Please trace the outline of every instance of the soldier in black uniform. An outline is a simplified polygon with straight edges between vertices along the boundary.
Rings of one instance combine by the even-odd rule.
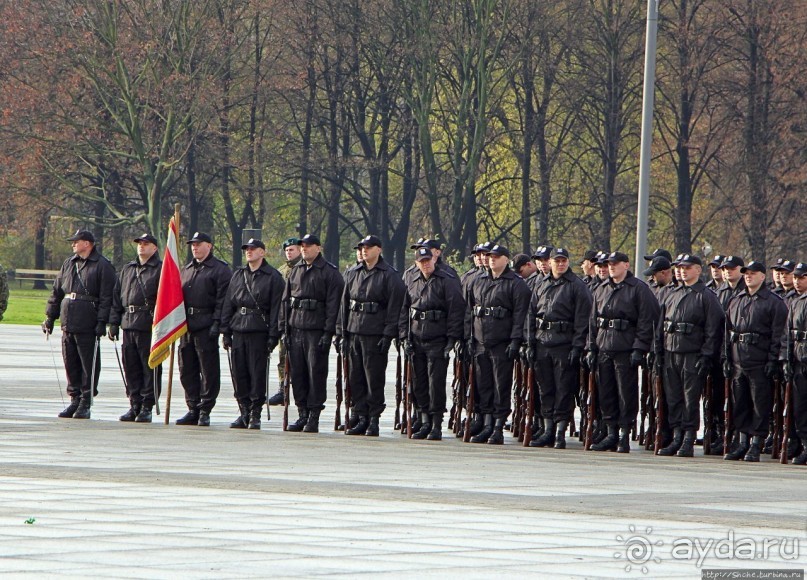
[[[436,258],[429,247],[422,246],[417,249],[415,258],[419,276],[408,279],[405,307],[402,311],[399,327],[399,334],[404,343],[404,351],[412,361],[414,385],[414,398],[421,416],[420,429],[412,434],[413,439],[441,440],[443,416],[446,410],[446,378],[450,353],[460,345],[463,338],[465,307],[461,286],[458,279],[445,269],[436,267]]]
[[[569,418],[573,415],[575,396],[577,390],[580,358],[585,347],[592,301],[591,294],[586,284],[569,270],[569,252],[564,248],[554,248],[551,253],[550,263],[551,273],[533,292],[529,317],[523,325],[535,347],[531,346],[528,357],[534,368],[540,393],[544,433],[530,442],[531,447],[553,446],[558,449],[566,449],[565,433]]]
[[[790,410],[792,419],[791,423],[795,428],[796,434],[802,445],[802,451],[798,456],[794,457],[792,463],[796,465],[807,465],[807,263],[798,263],[793,271],[796,294],[791,298],[787,320],[785,329],[786,333],[782,340],[781,351],[782,368],[784,376],[786,382],[792,381],[792,396]],[[791,455],[795,455],[796,450],[793,448]]]
[[[717,292],[718,298],[725,312],[727,311],[729,302],[737,295],[744,290],[746,286],[741,270],[744,266],[744,261],[740,256],[728,255],[720,265],[723,276],[723,283],[718,287]]]
[[[277,346],[280,334],[278,319],[284,284],[281,274],[265,261],[266,246],[260,239],[250,238],[242,247],[245,253],[246,265],[235,270],[231,276],[221,311],[221,329],[223,345],[231,360],[235,396],[240,412],[238,417],[230,424],[231,428],[246,428],[256,430],[261,428],[262,407],[266,401],[267,377],[269,356]]]
[[[41,327],[47,336],[52,333],[55,319],[59,318],[62,330],[62,351],[67,377],[67,392],[71,399],[71,404],[58,415],[63,418],[89,419],[93,395],[97,390],[100,367],[100,349],[98,339],[106,333],[115,282],[115,268],[95,247],[95,239],[92,233],[86,230],[79,230],[70,238],[74,255],[64,262],[55,280],[46,308],[46,317]]]
[[[590,369],[596,369],[599,405],[607,428],[607,436],[591,448],[596,451],[616,450],[621,453],[629,453],[630,432],[639,410],[638,393],[638,370],[651,346],[654,324],[658,319],[660,309],[657,301],[647,284],[635,277],[630,270],[629,257],[621,252],[614,252],[608,255],[609,280],[600,285],[594,293],[589,328],[587,363]],[[617,437],[617,425],[621,429]]]
[[[232,273],[227,263],[214,256],[212,239],[208,234],[196,232],[188,242],[194,258],[181,270],[181,279],[189,332],[181,337],[179,349],[179,367],[181,383],[184,389],[188,413],[175,422],[179,425],[190,425],[209,426],[211,412],[220,391],[220,365],[218,341],[221,328],[221,311]]]
[[[583,259],[579,264],[583,275],[582,278],[583,282],[590,288],[590,286],[597,276],[595,263],[598,252],[590,249],[585,251]]]
[[[469,288],[466,297],[465,336],[470,337],[466,350],[473,356],[480,412],[484,415],[484,428],[470,440],[475,443],[503,444],[503,428],[511,409],[510,389],[512,384],[513,364],[518,356],[523,340],[523,324],[529,310],[530,292],[525,282],[510,269],[508,264],[510,255],[508,249],[497,244],[488,251],[489,272],[479,276]]]
[[[717,254],[707,263],[710,268],[711,280],[705,285],[708,289],[717,294],[718,287],[722,284],[723,280],[722,269],[721,271],[720,266],[725,259],[725,256]]]
[[[661,302],[665,294],[675,289],[675,278],[673,272],[671,261],[663,256],[658,256],[653,258],[648,268],[643,271],[642,275],[653,278],[649,285],[653,291],[657,299]]]
[[[336,332],[336,324],[345,283],[336,266],[325,260],[321,253],[321,242],[317,236],[308,233],[301,239],[302,261],[292,269],[286,281],[281,312],[280,323],[289,344],[287,351],[290,358],[291,381],[295,403],[298,409],[298,420],[288,426],[288,431],[318,433],[320,415],[327,397],[328,359],[331,344]]]
[[[368,235],[359,242],[362,253],[363,262],[348,271],[342,295],[339,318],[337,324],[337,348],[346,348],[349,361],[349,380],[351,388],[353,408],[359,419],[355,426],[347,430],[348,435],[379,436],[379,418],[385,407],[385,375],[390,345],[398,336],[398,321],[403,305],[406,288],[399,274],[381,255],[382,242],[376,235]]]
[[[464,293],[467,287],[467,286],[480,272],[484,271],[486,262],[482,263],[485,257],[483,244],[479,244],[474,246],[471,253],[471,257],[473,260],[474,266],[460,276],[460,282]]]
[[[550,264],[550,256],[553,246],[549,245],[540,245],[535,251],[532,256],[533,259],[538,269],[536,277],[532,284],[532,288],[548,276],[549,276],[551,271]]]
[[[714,293],[708,290],[700,278],[703,263],[697,255],[684,254],[676,267],[682,272],[682,285],[664,294],[661,299],[661,319],[656,328],[658,335],[656,342],[656,364],[662,370],[664,378],[663,382],[668,422],[673,431],[673,439],[669,445],[657,451],[657,455],[668,456],[693,457],[694,445],[700,424],[700,398],[715,357],[719,355],[720,338],[723,329],[724,313]]]
[[[596,275],[589,286],[592,293],[592,295],[597,288],[609,279],[608,262],[608,257],[611,252],[600,251],[595,260],[595,265]]]
[[[147,423],[152,422],[152,409],[159,394],[161,378],[161,365],[154,369],[150,368],[148,362],[151,349],[152,325],[162,265],[158,250],[158,241],[153,235],[146,233],[133,240],[137,243],[137,259],[131,261],[125,265],[116,282],[109,321],[108,338],[117,342],[120,329],[123,328],[122,351],[122,364],[126,379],[126,393],[131,408],[118,419],[127,422],[133,421]]]
[[[521,253],[514,256],[512,262],[512,270],[526,281],[530,285],[529,279],[534,276],[538,270],[536,264],[531,259],[529,255]]]
[[[791,260],[787,259],[783,259],[780,263],[772,267],[773,271],[778,273],[779,283],[778,287],[773,292],[785,299],[786,305],[795,294],[793,276],[793,272],[796,264]]]
[[[771,382],[778,376],[780,348],[787,315],[787,308],[782,299],[771,292],[765,283],[766,269],[762,262],[752,261],[742,269],[746,288],[729,302],[727,315],[730,347],[729,358],[724,360],[724,375],[732,379],[731,393],[736,447],[723,458],[758,462],[764,439],[768,431],[773,401]]]

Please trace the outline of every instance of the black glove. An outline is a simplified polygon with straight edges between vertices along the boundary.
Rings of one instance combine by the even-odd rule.
[[[272,353],[273,351],[277,346],[280,340],[276,337],[269,337],[266,344],[267,348],[267,355]]]
[[[226,333],[222,335],[222,343],[225,350],[229,350],[232,346],[233,342],[232,341],[232,334]]]
[[[579,365],[582,352],[582,349],[578,347],[572,347],[569,353],[568,358],[568,363],[570,367],[576,367]]]
[[[631,368],[638,368],[642,363],[644,359],[644,356],[642,352],[638,350],[633,350],[630,356],[630,364]]]
[[[333,340],[333,344],[337,352],[341,353],[342,351],[343,341],[342,336],[336,335]]]
[[[699,376],[704,377],[708,375],[711,367],[711,360],[709,356],[701,355],[697,360],[695,364],[696,371]]]
[[[790,382],[793,378],[794,374],[792,366],[790,362],[784,361],[782,364],[782,376],[786,382]]]
[[[320,351],[329,351],[332,338],[328,333],[323,333],[319,341],[317,346]]]
[[[775,379],[779,377],[780,370],[779,365],[775,362],[768,362],[765,366],[764,371],[767,378],[771,379]]]
[[[107,333],[106,323],[102,321],[98,321],[95,328],[95,335],[98,339],[99,338],[103,336]]]
[[[379,353],[387,353],[389,349],[393,339],[390,337],[384,336],[378,341],[377,345]]]
[[[41,325],[42,330],[44,334],[49,335],[53,332],[54,326],[54,319],[47,317]]]
[[[412,343],[408,340],[404,340],[402,345],[403,351],[406,356],[412,356],[414,353],[414,348]]]
[[[513,340],[506,349],[506,355],[509,360],[513,361],[518,358],[521,345],[521,342],[518,340]]]
[[[453,339],[449,339],[447,342],[445,347],[443,353],[444,358],[447,360],[449,359],[453,350],[455,350],[455,345],[456,341]]]
[[[110,324],[108,328],[107,334],[109,339],[113,341],[117,341],[119,337],[119,325],[114,324]]]
[[[218,339],[220,332],[220,327],[218,322],[214,322],[209,329],[209,336],[216,341],[218,341]]]
[[[725,378],[731,378],[733,375],[733,371],[731,363],[727,360],[724,360],[722,364],[723,372],[723,374]]]
[[[597,354],[596,350],[589,350],[586,354],[584,359],[584,363],[586,367],[590,372],[594,372],[597,362]]]

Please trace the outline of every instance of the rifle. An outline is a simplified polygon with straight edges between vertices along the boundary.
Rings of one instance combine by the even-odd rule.
[[[469,365],[468,376],[468,384],[466,393],[466,416],[463,437],[463,442],[470,442],[471,433],[471,420],[474,409],[474,373],[473,350],[473,339],[471,339],[471,361]]]
[[[455,416],[459,401],[459,382],[458,363],[459,365],[458,357],[455,356],[454,363],[454,367],[452,385],[452,406],[449,413],[448,426],[449,430],[453,431],[455,420]]]
[[[533,389],[534,373],[532,364],[528,362],[527,367],[525,392],[526,410],[524,416],[524,420],[522,433],[523,437],[522,442],[524,447],[529,447],[532,435],[532,423],[535,410],[534,405],[534,398],[535,394]]]
[[[650,388],[648,375],[650,371],[648,364],[647,367],[642,369],[641,378],[640,401],[640,417],[638,437],[638,441],[640,445],[643,445],[645,441],[645,423],[648,413],[648,401],[649,397],[648,393]]]
[[[790,379],[786,381],[785,386],[784,398],[782,402],[783,411],[782,416],[782,432],[780,452],[780,464],[787,464],[788,458],[788,452],[789,436],[792,420],[792,394],[793,382],[791,373]],[[791,330],[786,328],[787,335],[786,340],[786,358],[785,365],[791,365],[791,344],[790,340],[791,334]]]
[[[777,378],[774,382],[774,392],[773,421],[774,425],[771,457],[778,460],[780,456],[780,446],[782,435],[783,412],[782,408],[783,404],[782,389],[782,384]],[[786,448],[783,453],[786,455]]]
[[[653,452],[656,454],[661,450],[663,437],[662,429],[664,421],[664,398],[663,385],[660,371],[654,374],[654,388],[656,408],[655,431]],[[653,343],[656,348],[658,339],[656,324],[653,324]],[[661,321],[665,320],[665,312],[662,307]],[[654,348],[654,352],[659,353],[658,349]]]
[[[712,436],[713,416],[712,408],[713,386],[712,375],[710,373],[706,381],[705,391],[703,401],[704,428],[703,445],[704,455],[711,455]]]
[[[587,390],[588,386],[588,371],[580,364],[579,373],[579,389],[577,397],[577,402],[581,417],[580,428],[578,435],[578,440],[582,442],[585,440],[585,435],[588,428],[588,425],[591,419],[588,415],[586,403]]]
[[[731,444],[732,422],[731,387],[731,377],[726,375],[724,383],[725,398],[724,413],[724,455],[729,453]],[[725,360],[730,363],[729,330],[728,326],[729,324],[727,314],[724,325],[724,348]]]
[[[395,398],[396,404],[394,422],[394,429],[397,430],[401,429],[400,407],[402,400],[402,383],[401,374],[402,370],[401,365],[401,357],[400,346],[397,349],[396,371],[395,394]]]
[[[405,375],[406,401],[405,399],[404,411],[406,414],[406,430],[407,438],[411,438],[413,434],[412,431],[412,420],[413,394],[413,377],[412,356],[405,353]],[[411,324],[412,316],[408,315],[408,328],[407,339],[412,346],[412,335]]]
[[[348,347],[346,344],[349,335],[345,334],[342,340],[342,348],[344,351],[342,354],[341,361],[343,368],[342,374],[344,383],[345,418],[345,432],[347,435],[347,432],[350,427],[350,413],[352,401],[351,391],[349,377],[349,360]]]
[[[586,426],[584,445],[584,450],[590,450],[593,440],[593,431],[594,417],[596,417],[596,386],[595,373],[593,369],[589,370],[588,385],[588,396],[587,405],[588,409],[587,414],[588,418]]]
[[[288,427],[289,401],[290,395],[290,363],[289,361],[290,357],[288,348],[287,347],[284,362],[283,398],[284,405],[283,422],[283,431],[286,431]]]
[[[341,421],[341,407],[343,400],[343,387],[342,383],[343,379],[342,364],[342,355],[341,350],[337,352],[336,386],[336,410],[334,424],[334,430],[339,431],[345,428]]]
[[[462,412],[466,404],[466,395],[467,379],[465,365],[461,356],[457,356],[455,360],[455,373],[458,377],[457,394],[457,402],[454,419],[453,428],[454,434],[458,437],[462,436],[461,430],[462,428]]]
[[[523,379],[523,369],[520,358],[517,358],[513,363],[514,367],[513,380],[513,399],[514,397],[513,413],[511,423],[511,433],[513,437],[518,437],[520,430],[520,423],[522,419],[523,411],[522,407],[523,399],[521,391]]]

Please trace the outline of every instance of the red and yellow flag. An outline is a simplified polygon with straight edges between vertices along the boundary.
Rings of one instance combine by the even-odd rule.
[[[187,332],[187,326],[177,249],[177,227],[173,217],[169,225],[167,241],[160,278],[153,322],[151,347],[148,364],[151,368],[155,368],[169,356],[171,344]]]

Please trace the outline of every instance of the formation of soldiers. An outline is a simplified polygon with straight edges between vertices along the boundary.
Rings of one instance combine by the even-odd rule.
[[[228,359],[240,414],[229,427],[260,430],[263,406],[294,403],[298,419],[283,424],[286,430],[317,434],[328,391],[328,358],[333,343],[338,357],[337,406],[345,399],[345,425],[338,410],[334,426],[350,435],[379,436],[379,418],[386,408],[385,387],[390,348],[398,349],[395,427],[413,439],[441,440],[446,412],[450,431],[467,442],[502,445],[506,428],[526,446],[566,449],[568,433],[584,442],[584,449],[630,453],[632,440],[661,456],[693,457],[696,445],[727,460],[759,461],[763,453],[807,465],[807,264],[781,259],[772,267],[773,282],[768,284],[766,264],[732,255],[715,255],[706,265],[696,254],[672,255],[661,248],[651,253],[639,279],[624,252],[586,251],[580,264],[581,275],[574,274],[569,250],[544,244],[533,253],[512,255],[504,245],[486,242],[472,248],[473,267],[460,275],[442,259],[439,241],[422,238],[412,245],[413,264],[401,275],[382,257],[382,240],[371,234],[356,243],[356,263],[343,273],[322,257],[319,237],[310,234],[283,242],[286,263],[282,273],[266,262],[266,245],[257,238],[243,244],[246,265],[234,271],[214,254],[211,236],[197,231],[187,242],[194,258],[180,270],[188,328],[179,345],[179,370],[188,411],[176,424],[207,426],[221,389],[219,337]],[[138,256],[119,272],[96,250],[93,233],[80,229],[70,239],[74,255],[65,261],[54,284],[42,328],[48,335],[59,318],[71,402],[59,417],[89,418],[99,376],[99,338],[122,339],[122,370],[130,408],[119,420],[150,423],[161,384],[160,369],[148,369],[151,328],[161,266],[156,238],[146,233],[135,239]],[[281,344],[280,391],[266,399],[271,353]],[[454,355],[450,411],[446,377]]]

